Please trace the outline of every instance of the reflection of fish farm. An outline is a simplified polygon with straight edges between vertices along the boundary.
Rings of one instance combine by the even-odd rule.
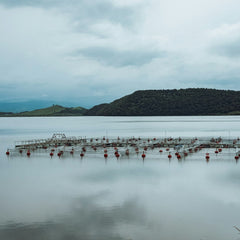
[[[114,139],[105,137],[97,138],[75,137],[66,137],[65,134],[53,134],[52,138],[44,139],[38,139],[16,142],[14,149],[8,149],[6,153],[8,155],[14,156],[26,154],[29,158],[32,153],[37,154],[49,154],[50,158],[56,155],[60,158],[72,156],[77,156],[82,158],[92,154],[98,154],[105,158],[116,157],[117,159],[137,155],[144,159],[146,158],[148,153],[157,153],[170,159],[175,156],[179,160],[184,159],[191,155],[195,154],[205,148],[205,158],[208,162],[211,152],[216,155],[222,154],[224,149],[228,149],[228,154],[231,154],[237,161],[240,156],[240,152],[238,149],[240,145],[240,139],[231,139],[213,138],[209,139],[205,138],[168,138],[145,138],[127,137],[129,138],[118,137]]]

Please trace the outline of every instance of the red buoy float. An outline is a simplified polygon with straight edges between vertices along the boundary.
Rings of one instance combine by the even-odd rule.
[[[80,154],[81,159],[82,158],[84,157],[84,153],[82,151]]]
[[[6,155],[10,155],[10,152],[8,151],[6,151]]]
[[[170,154],[168,154],[168,158],[171,159],[172,157],[172,155]]]
[[[54,154],[53,152],[50,152],[50,153],[51,158]]]
[[[144,158],[145,160],[146,155],[143,151],[142,157],[144,161]]]
[[[29,150],[27,151],[27,155],[29,158],[31,154]]]
[[[108,154],[106,152],[104,155],[105,160],[108,156]]]

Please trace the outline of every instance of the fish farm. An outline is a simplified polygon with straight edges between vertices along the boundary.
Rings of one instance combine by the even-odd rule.
[[[52,158],[56,156],[60,158],[72,157],[85,158],[94,154],[102,157],[106,159],[109,158],[115,158],[119,159],[124,158],[130,158],[131,156],[135,156],[146,159],[149,152],[152,156],[157,154],[164,158],[172,159],[174,157],[179,160],[187,158],[203,150],[205,152],[204,157],[206,161],[210,161],[211,155],[226,154],[231,155],[233,159],[238,160],[240,156],[239,146],[240,148],[240,139],[222,139],[221,137],[208,139],[206,138],[180,138],[182,137],[174,138],[157,138],[125,137],[109,138],[105,137],[97,138],[75,137],[66,137],[66,135],[61,133],[55,133],[51,138],[43,139],[37,139],[15,142],[15,149],[9,149],[5,152],[7,156],[19,156],[24,155],[29,157],[34,154],[34,156],[39,155],[47,155]]]

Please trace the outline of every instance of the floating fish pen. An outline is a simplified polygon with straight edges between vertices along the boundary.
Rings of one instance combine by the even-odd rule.
[[[170,159],[176,156],[177,159],[184,159],[204,149],[206,153],[205,158],[207,161],[211,158],[209,152],[216,154],[223,154],[223,149],[229,149],[228,154],[231,153],[236,160],[238,160],[240,153],[239,149],[240,145],[240,139],[222,139],[221,137],[217,138],[180,138],[182,137],[174,138],[171,137],[167,138],[158,138],[124,137],[111,138],[105,137],[96,138],[76,137],[68,137],[64,134],[56,133],[51,138],[43,139],[36,139],[24,141],[19,141],[15,143],[15,148],[7,150],[6,155],[17,156],[24,154],[29,157],[33,154],[44,155],[48,154],[51,157],[57,156],[60,158],[72,156],[85,157],[95,154],[101,155],[105,158],[111,157],[124,158],[136,155],[141,157],[144,160],[149,152],[153,155],[154,153],[160,154]]]

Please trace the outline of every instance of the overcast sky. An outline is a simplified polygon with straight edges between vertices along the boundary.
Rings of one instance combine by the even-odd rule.
[[[0,101],[48,100],[75,102],[82,106],[89,107],[93,104],[97,104],[110,101],[141,89],[167,89],[195,87],[240,90],[240,0],[234,0],[67,0],[0,0]]]

